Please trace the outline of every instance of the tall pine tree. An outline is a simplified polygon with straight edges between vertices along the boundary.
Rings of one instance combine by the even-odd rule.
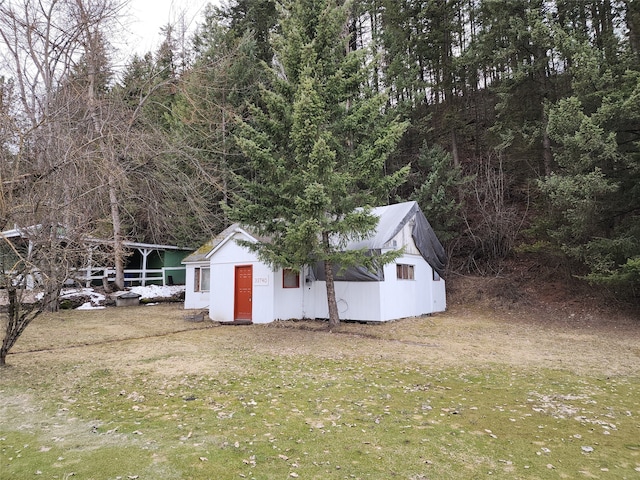
[[[264,87],[259,105],[252,105],[250,118],[242,123],[237,141],[254,169],[253,179],[244,181],[245,194],[236,197],[228,213],[231,219],[254,228],[259,237],[270,240],[245,245],[256,252],[262,260],[275,267],[297,268],[318,262],[324,263],[329,311],[329,329],[339,324],[334,283],[334,264],[342,267],[371,263],[372,259],[366,251],[345,251],[344,246],[349,240],[366,238],[377,226],[377,218],[371,212],[371,207],[387,201],[390,192],[404,180],[406,169],[385,176],[385,162],[408,125],[385,114],[386,96],[370,92],[365,86],[371,73],[364,62],[364,52],[349,50],[348,25],[351,3],[338,0],[290,1],[282,18],[282,34],[274,40],[275,61],[270,69],[270,84]],[[382,255],[374,258],[378,265],[391,261],[395,255]]]

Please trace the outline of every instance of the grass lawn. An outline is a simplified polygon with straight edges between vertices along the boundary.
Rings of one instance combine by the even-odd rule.
[[[186,322],[180,305],[157,305],[90,311],[66,311],[36,319],[8,357],[9,368],[0,370],[0,479],[348,479],[595,479],[640,479],[640,323],[628,319],[603,325],[592,313],[555,312],[553,321],[539,321],[544,312],[451,308],[447,313],[377,325],[343,324],[337,332],[329,333],[321,322],[279,322],[268,326],[222,327]]]

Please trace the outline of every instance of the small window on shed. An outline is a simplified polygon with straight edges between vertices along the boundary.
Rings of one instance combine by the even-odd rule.
[[[210,268],[206,267],[195,267],[194,282],[194,292],[205,292],[210,290]]]
[[[210,268],[202,268],[201,271],[201,281],[200,283],[201,291],[209,291],[210,289]]]
[[[300,284],[300,277],[299,272],[291,269],[283,269],[283,288],[299,288]]]
[[[402,280],[414,280],[414,265],[400,264],[396,264],[397,275],[397,279]]]

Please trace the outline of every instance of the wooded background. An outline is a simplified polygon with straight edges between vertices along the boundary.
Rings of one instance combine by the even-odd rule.
[[[405,183],[390,182],[383,203],[416,199],[448,251],[451,271],[492,275],[500,273],[506,260],[516,257],[561,266],[565,272],[612,288],[617,294],[638,295],[640,277],[640,2],[611,0],[355,0],[346,4],[351,14],[335,42],[348,38],[348,52],[360,51],[358,71],[365,71],[351,87],[355,91],[384,94],[386,99],[361,127],[388,122],[408,125],[382,167],[389,177],[406,170]],[[123,239],[195,247],[228,225],[227,208],[263,175],[242,147],[240,128],[256,119],[256,108],[266,111],[264,91],[275,91],[287,65],[303,52],[281,29],[293,8],[316,12],[339,0],[236,0],[223,7],[209,7],[195,34],[188,35],[177,25],[167,25],[158,51],[130,58],[124,68],[116,65],[113,44],[124,9],[120,0],[15,0],[0,2],[0,43],[3,56],[0,84],[0,228],[16,225],[62,225],[72,238],[88,235],[115,240],[111,259],[116,268],[122,261],[121,243]],[[318,24],[310,14],[307,29],[314,38]]]

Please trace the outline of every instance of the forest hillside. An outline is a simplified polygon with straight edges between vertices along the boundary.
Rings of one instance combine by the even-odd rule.
[[[533,0],[511,1],[450,0],[235,0],[207,8],[194,35],[176,25],[165,26],[161,47],[145,55],[130,57],[124,67],[114,64],[114,33],[122,14],[121,1],[34,2],[19,0],[0,4],[0,46],[3,56],[0,84],[0,226],[45,225],[39,269],[61,279],[60,267],[42,259],[65,258],[67,267],[78,261],[70,247],[87,235],[112,241],[104,254],[121,273],[124,256],[122,241],[129,240],[196,247],[235,220],[250,218],[280,240],[279,249],[267,252],[274,264],[289,265],[306,258],[335,258],[323,243],[304,250],[299,246],[311,238],[363,235],[371,229],[370,218],[349,216],[354,207],[417,200],[447,250],[449,276],[479,275],[494,278],[528,279],[542,288],[550,282],[577,293],[594,291],[606,302],[637,303],[640,293],[640,3],[629,0]],[[53,245],[51,232],[62,226],[69,242]]]

